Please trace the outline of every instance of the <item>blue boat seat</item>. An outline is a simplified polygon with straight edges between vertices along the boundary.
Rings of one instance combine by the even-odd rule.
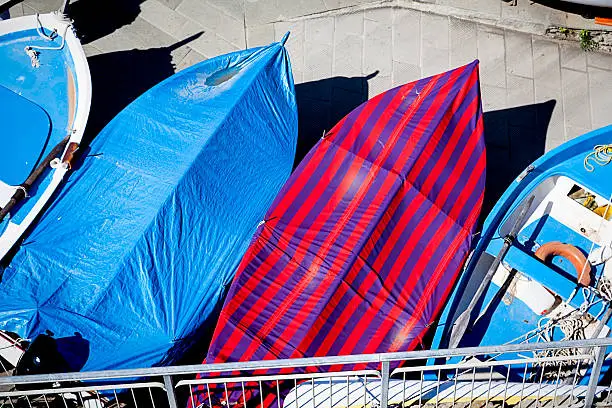
[[[539,283],[553,292],[565,298],[570,294],[577,284],[576,278],[552,268],[541,261],[531,254],[526,252],[513,244],[510,248],[503,261],[506,264],[533,280]],[[570,304],[575,307],[580,307],[580,303],[574,300]]]
[[[43,108],[0,84],[0,133],[3,156],[0,162],[0,180],[9,185],[18,185],[24,182],[40,160],[49,140],[51,125],[49,117]]]

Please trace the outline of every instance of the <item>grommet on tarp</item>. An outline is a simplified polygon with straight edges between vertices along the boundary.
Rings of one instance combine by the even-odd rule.
[[[282,38],[280,42],[281,45],[284,46],[285,46],[286,41],[287,41],[290,34],[290,31],[287,31]]]

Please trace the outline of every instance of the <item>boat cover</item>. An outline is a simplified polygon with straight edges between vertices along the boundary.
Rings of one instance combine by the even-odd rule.
[[[256,229],[292,169],[297,133],[297,112],[290,63],[286,49],[278,43],[267,47],[247,50],[213,58],[174,75],[142,95],[111,121],[92,143],[90,152],[28,237],[4,272],[0,286],[0,328],[30,339],[50,329],[56,339],[81,337],[84,350],[76,350],[72,340],[73,368],[93,370],[141,367],[174,362],[198,339],[208,326],[214,327],[222,299]],[[78,365],[77,353],[87,361]]]
[[[480,212],[485,183],[485,153],[477,61],[463,67],[392,89],[366,102],[350,113],[312,149],[279,193],[240,265],[225,302],[206,361],[210,363],[385,352],[406,351],[417,347],[432,321],[443,306],[470,248],[472,234]]]

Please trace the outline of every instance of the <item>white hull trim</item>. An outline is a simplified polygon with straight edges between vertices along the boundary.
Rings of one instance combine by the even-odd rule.
[[[63,18],[61,14],[52,13],[38,15],[38,19],[44,28],[55,30],[59,33],[65,33],[65,43],[72,57],[74,68],[74,74],[76,86],[76,107],[72,130],[66,149],[69,148],[70,143],[80,144],[85,128],[89,114],[91,101],[91,81],[89,69],[85,54],[80,43],[73,30],[68,27],[71,23]],[[62,181],[67,169],[62,166],[52,169],[53,173],[51,181],[44,191],[27,199],[37,201],[30,211],[19,224],[10,222],[5,231],[0,237],[0,260],[4,257],[29,227],[44,207],[56,189]],[[0,35],[31,29],[36,29],[38,25],[37,15],[30,15],[0,22]]]

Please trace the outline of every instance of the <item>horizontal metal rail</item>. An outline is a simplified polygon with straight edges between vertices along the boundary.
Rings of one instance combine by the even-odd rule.
[[[612,346],[612,338],[599,338],[595,339],[578,340],[544,343],[536,343],[478,347],[389,353],[320,357],[243,362],[216,364],[207,364],[114,370],[83,372],[0,377],[0,385],[9,385],[72,381],[88,381],[165,376],[188,375],[203,373],[223,373],[290,368],[352,364],[362,364],[412,360],[498,354],[503,353],[528,352],[558,349],[589,349]]]
[[[231,377],[231,382],[244,382],[275,381],[312,379],[354,376],[364,377],[363,376],[381,377],[380,373],[375,370],[362,370],[360,371],[331,372],[329,373],[325,372],[306,374],[295,374],[275,375],[255,376]],[[202,379],[186,380],[182,380],[177,383],[176,388],[187,385],[216,384],[220,384],[227,383],[230,379],[226,378],[200,378]]]
[[[476,360],[472,362],[465,362],[450,364],[445,364],[411,367],[403,367],[395,369],[391,374],[392,375],[400,373],[407,373],[425,371],[427,371],[461,369],[484,368],[515,365],[520,364],[545,363],[548,362],[560,363],[565,362],[575,362],[579,360],[593,360],[593,356],[584,354],[580,355],[553,357],[540,357],[519,359],[499,360],[484,361]]]
[[[117,384],[111,385],[85,386],[54,388],[17,391],[0,392],[0,398],[5,397],[33,396],[38,395],[45,395],[69,393],[91,392],[104,391],[112,391],[117,389]],[[120,384],[121,388],[126,389],[131,389],[158,388],[164,390],[166,390],[163,383],[151,382],[145,383],[138,383]]]

